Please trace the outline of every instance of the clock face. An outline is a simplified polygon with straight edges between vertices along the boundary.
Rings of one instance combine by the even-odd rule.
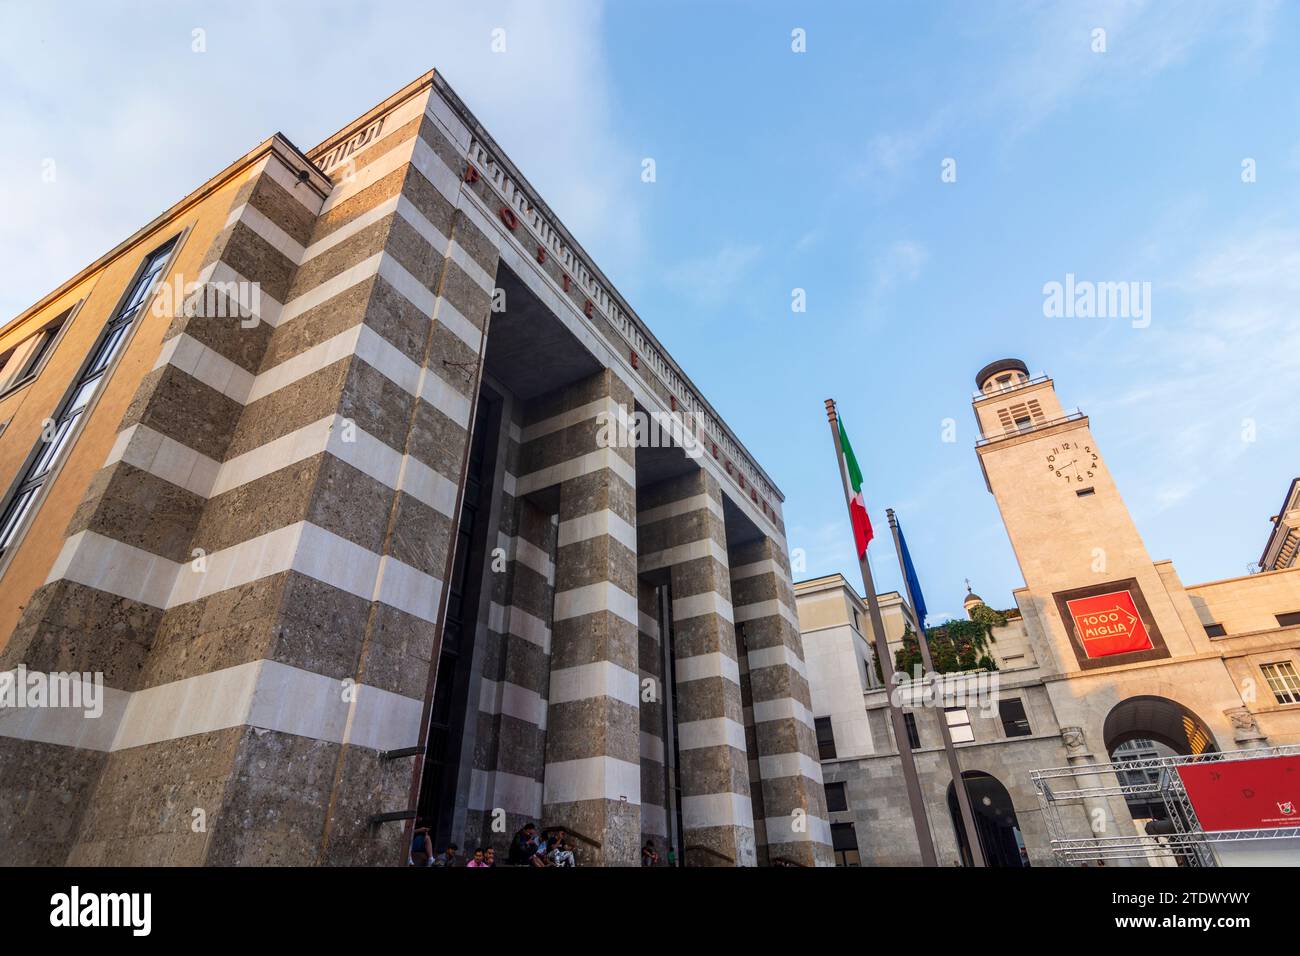
[[[1089,445],[1071,441],[1066,441],[1050,449],[1045,459],[1050,476],[1066,484],[1075,485],[1083,485],[1092,480],[1100,471],[1099,457]]]

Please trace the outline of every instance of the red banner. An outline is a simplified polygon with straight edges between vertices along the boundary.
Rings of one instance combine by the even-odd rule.
[[[1300,755],[1268,758],[1209,762],[1177,766],[1178,773],[1203,830],[1212,831],[1253,829],[1300,826]]]
[[[1151,649],[1153,644],[1138,611],[1130,590],[1124,589],[1095,596],[1070,600],[1066,602],[1082,647],[1090,659]]]

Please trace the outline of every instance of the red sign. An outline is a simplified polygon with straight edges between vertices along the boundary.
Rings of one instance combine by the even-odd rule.
[[[1080,643],[1090,659],[1151,649],[1153,645],[1147,630],[1140,617],[1131,592],[1125,589],[1094,596],[1066,601]]]
[[[1300,826],[1300,755],[1267,758],[1208,762],[1178,766],[1178,773],[1202,828],[1206,831],[1240,830]]]

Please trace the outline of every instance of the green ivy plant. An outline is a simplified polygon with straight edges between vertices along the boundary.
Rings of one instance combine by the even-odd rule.
[[[970,611],[970,617],[972,621],[987,625],[991,628],[1004,626],[1008,623],[1005,612],[994,610],[984,605],[978,604]]]
[[[995,641],[992,631],[993,627],[1005,624],[1005,618],[998,612],[985,608],[975,608],[972,620],[951,620],[942,625],[926,629],[926,637],[935,673],[952,673],[975,670],[993,671],[998,669],[988,649],[989,644]],[[915,632],[909,627],[904,633],[902,645],[895,654],[895,669],[910,676],[923,670],[921,653]]]

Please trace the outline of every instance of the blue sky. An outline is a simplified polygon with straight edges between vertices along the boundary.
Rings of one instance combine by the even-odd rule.
[[[1007,607],[1022,578],[974,454],[973,373],[989,360],[1012,355],[1053,376],[1064,405],[1082,407],[1154,558],[1171,558],[1187,584],[1242,574],[1261,551],[1272,513],[1300,468],[1300,321],[1300,6],[1270,3],[811,3],[241,3],[232,14],[193,4],[0,4],[0,208],[5,208],[0,315],[14,315],[275,130],[307,148],[430,67],[440,68],[784,490],[790,546],[806,554],[806,575],[856,570],[821,400],[838,398],[865,473],[867,502],[881,537],[870,552],[881,589],[899,586],[883,510],[894,506],[905,524],[934,620],[959,612],[965,576],[991,604]],[[1094,281],[1151,282],[1151,321],[1044,318],[1042,285],[1070,274]],[[791,313],[791,289],[806,289],[807,312]],[[956,160],[957,182],[940,182],[944,159]],[[806,30],[806,53],[791,51],[793,29]],[[506,52],[491,51],[492,29],[505,29]],[[645,157],[656,160],[656,182],[640,179]],[[956,442],[943,442],[943,420],[956,420]],[[1256,182],[1242,183],[1244,159],[1255,161]],[[1106,52],[1093,52],[1095,28],[1106,30]]]

